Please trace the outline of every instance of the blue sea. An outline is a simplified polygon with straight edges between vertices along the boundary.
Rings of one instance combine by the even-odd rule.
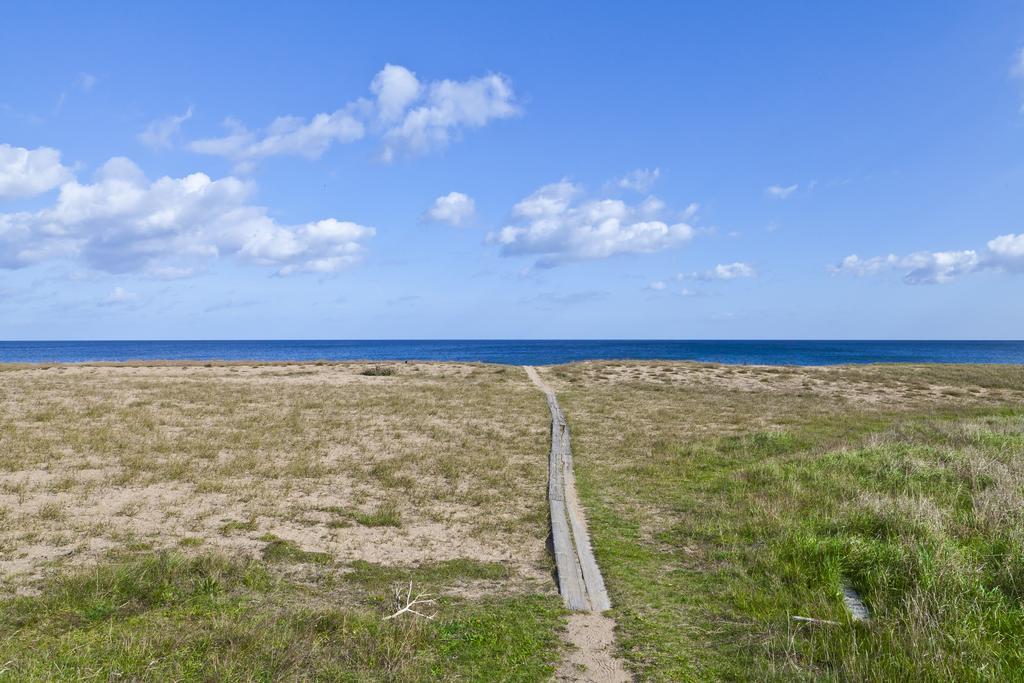
[[[0,341],[0,362],[72,362],[148,360],[248,360],[271,361],[413,360],[476,361],[509,364],[551,364],[600,359],[688,360],[734,364],[819,365],[877,363],[977,363],[1024,364],[1024,341],[909,341],[663,340],[251,340],[151,341]]]

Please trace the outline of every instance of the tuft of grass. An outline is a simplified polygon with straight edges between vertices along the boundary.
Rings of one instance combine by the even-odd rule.
[[[360,372],[361,375],[366,376],[392,376],[396,374],[396,370],[390,366],[382,366],[378,365],[365,369]]]
[[[61,503],[52,501],[41,505],[37,511],[36,515],[39,519],[49,521],[60,521],[66,518],[66,513],[65,506]]]
[[[267,533],[261,540],[268,541],[262,550],[262,558],[269,562],[287,562],[296,563],[329,564],[334,560],[329,553],[304,550],[294,542],[279,538]]]
[[[250,517],[247,521],[229,520],[220,527],[220,533],[223,535],[228,535],[237,531],[245,531],[250,532],[258,530],[258,524],[255,517]]]
[[[378,505],[372,512],[364,513],[357,512],[353,514],[353,519],[359,524],[363,526],[374,527],[400,527],[402,522],[400,513],[396,505],[392,502],[388,502]]]

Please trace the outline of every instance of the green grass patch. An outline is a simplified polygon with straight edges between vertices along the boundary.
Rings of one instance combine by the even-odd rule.
[[[511,574],[507,566],[497,562],[482,562],[475,560],[463,558],[433,563],[427,563],[412,567],[400,567],[388,566],[362,561],[355,561],[350,566],[351,572],[345,575],[347,580],[379,589],[394,584],[403,584],[409,581],[430,587],[468,580],[501,580],[510,578]]]
[[[473,680],[540,681],[550,678],[558,652],[557,633],[564,617],[557,598],[526,596],[442,604],[437,620],[405,619],[382,621],[382,612],[338,603],[332,596],[276,578],[268,565],[210,556],[187,558],[173,554],[155,554],[103,565],[87,572],[52,579],[38,596],[16,598],[0,602],[0,679],[9,680],[77,681],[82,680],[206,680],[229,681],[280,680],[383,681]]]
[[[716,391],[638,383],[611,387],[569,381],[572,388],[561,398],[573,429],[578,483],[588,514],[595,551],[611,593],[619,643],[630,666],[645,680],[678,681],[732,680],[1019,681],[1024,664],[1024,488],[1024,412],[1010,404],[950,404],[942,391],[935,405],[888,408],[858,406],[776,389],[769,393]],[[874,617],[868,624],[852,623],[843,605],[841,587],[851,585],[863,598]],[[808,625],[792,621],[794,615],[840,622],[837,626]],[[964,380],[970,372],[936,369],[936,378]],[[986,384],[1005,386],[984,369]],[[564,373],[578,380],[577,368]]]
[[[269,562],[280,562],[322,564],[330,564],[333,560],[332,556],[328,553],[303,550],[298,544],[291,541],[278,538],[271,534],[266,534],[260,539],[267,542],[261,552],[263,559]]]

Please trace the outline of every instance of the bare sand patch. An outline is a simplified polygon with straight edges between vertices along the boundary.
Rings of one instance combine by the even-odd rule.
[[[623,666],[621,659],[617,657],[614,648],[614,620],[602,614],[585,612],[570,614],[566,638],[571,647],[563,659],[556,674],[556,680],[562,682],[616,683],[626,683],[633,679]]]

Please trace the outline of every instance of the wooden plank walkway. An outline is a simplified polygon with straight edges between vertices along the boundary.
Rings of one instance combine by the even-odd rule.
[[[576,611],[603,612],[611,607],[603,579],[593,554],[583,509],[577,495],[568,426],[552,389],[542,380],[534,367],[524,366],[525,371],[535,385],[545,393],[552,419],[548,490],[553,544],[560,592],[567,608]]]

